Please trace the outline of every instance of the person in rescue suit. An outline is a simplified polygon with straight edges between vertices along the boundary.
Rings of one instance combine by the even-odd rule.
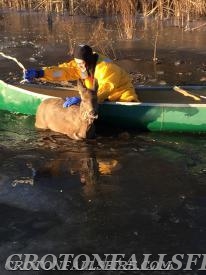
[[[75,47],[73,54],[74,59],[72,61],[61,64],[57,66],[45,67],[39,70],[34,69],[30,69],[26,70],[24,77],[25,79],[30,81],[35,78],[39,78],[45,81],[54,82],[68,81],[72,81],[82,79],[86,88],[93,89],[96,81],[98,85],[98,103],[101,103],[106,100],[113,101],[131,102],[135,102],[139,101],[138,97],[132,84],[131,79],[128,73],[120,67],[107,57],[104,56],[93,51],[91,47],[87,45],[80,44]],[[80,97],[71,97],[73,98],[68,98],[63,107],[67,107],[80,102]]]

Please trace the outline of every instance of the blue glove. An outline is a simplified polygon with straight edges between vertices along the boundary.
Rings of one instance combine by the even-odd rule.
[[[81,102],[81,98],[79,97],[66,97],[66,100],[63,105],[64,108],[69,107],[72,105],[75,105],[80,103]]]
[[[31,68],[32,69],[27,69],[24,74],[24,80],[26,80],[30,81],[34,79],[35,78],[40,78],[44,76],[44,72],[43,69],[38,70]]]

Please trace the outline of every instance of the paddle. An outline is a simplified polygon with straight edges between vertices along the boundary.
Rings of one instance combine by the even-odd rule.
[[[197,101],[199,101],[202,99],[198,96],[194,95],[191,93],[177,86],[175,86],[174,85],[173,90],[185,96],[190,97]]]

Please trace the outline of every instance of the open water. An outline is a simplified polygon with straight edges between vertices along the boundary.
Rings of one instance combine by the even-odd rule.
[[[154,260],[158,260],[158,254],[166,254],[169,259],[175,254],[185,254],[181,269],[176,271],[137,271],[133,274],[205,274],[197,270],[202,261],[192,265],[192,270],[183,271],[187,260],[186,254],[205,254],[206,244],[206,135],[159,133],[124,132],[120,129],[97,129],[97,138],[91,141],[77,142],[59,134],[49,132],[38,132],[34,127],[34,117],[0,111],[0,270],[1,274],[11,274],[4,267],[8,255],[30,253],[42,256],[46,254],[98,254],[125,254],[128,259],[133,253],[141,261],[143,254],[152,254]],[[170,84],[205,84],[206,71],[205,50],[206,37],[204,27],[195,32],[185,32],[181,29],[171,26],[161,30],[158,51],[159,64],[155,66],[151,60],[153,48],[149,38],[154,33],[146,33],[142,39],[143,29],[138,29],[137,38],[133,41],[122,40],[114,46],[119,63],[125,66],[134,77],[137,84]],[[41,14],[11,13],[3,13],[0,22],[0,51],[15,57],[26,67],[37,67],[59,63],[68,59],[68,46],[71,41],[66,31],[71,22],[71,18],[67,19],[63,16],[55,17],[52,25],[48,25],[47,17]],[[12,61],[0,57],[1,79],[14,83],[20,82],[23,71]],[[73,31],[78,32],[81,26],[79,41],[87,41],[88,32],[84,33],[88,23],[82,19],[81,24],[76,24]],[[131,271],[89,271],[84,274],[131,274]],[[44,274],[44,271],[24,271],[24,274]],[[13,275],[22,273],[14,270]],[[55,271],[51,274],[58,274],[62,272]]]

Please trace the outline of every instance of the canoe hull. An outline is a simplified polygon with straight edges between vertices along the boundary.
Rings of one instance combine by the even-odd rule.
[[[1,81],[0,82],[0,109],[2,110],[6,110],[12,112],[23,113],[21,114],[35,115],[36,113],[37,108],[41,102],[43,100],[49,96],[47,96],[31,92],[17,87],[12,85],[6,84],[5,82]]]
[[[100,116],[99,118],[103,123],[125,128],[136,129],[144,131],[152,131],[175,132],[206,132],[206,105],[197,106],[197,104],[183,105],[185,104],[179,104],[179,106],[171,104],[147,104],[143,103],[138,105],[107,104],[100,105]]]
[[[99,117],[98,121],[107,125],[115,126],[123,128],[147,131],[183,132],[193,132],[206,133],[206,104],[203,103],[199,104],[190,103],[186,104],[168,103],[132,103],[110,102],[105,102],[99,106]],[[30,90],[19,88],[15,86],[7,84],[0,80],[0,109],[8,111],[31,115],[35,115],[37,108],[43,99],[51,97],[63,97],[60,91],[56,93],[47,93],[47,94],[32,92]],[[70,93],[67,89],[66,93],[69,97],[78,92],[74,91]],[[205,86],[204,88],[206,93]]]

